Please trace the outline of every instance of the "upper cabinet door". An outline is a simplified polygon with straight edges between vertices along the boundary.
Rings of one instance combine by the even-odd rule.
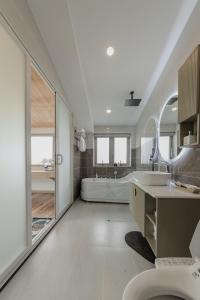
[[[178,87],[179,109],[178,116],[179,118],[179,122],[183,122],[183,121],[187,120],[198,113],[199,111],[199,60],[200,46],[197,46],[190,56],[183,65],[180,69],[178,73]]]

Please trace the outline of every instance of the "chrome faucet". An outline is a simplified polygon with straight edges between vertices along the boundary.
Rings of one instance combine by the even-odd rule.
[[[168,173],[170,173],[170,164],[166,161],[160,161],[159,164],[159,172],[160,170],[160,166],[163,165],[165,166],[166,170],[164,170]]]
[[[151,167],[152,171],[155,171],[155,163],[154,159],[151,159],[152,165],[151,163]]]
[[[154,171],[155,171],[155,158],[154,160],[153,156],[150,156],[149,162],[150,160],[151,164],[151,170]]]

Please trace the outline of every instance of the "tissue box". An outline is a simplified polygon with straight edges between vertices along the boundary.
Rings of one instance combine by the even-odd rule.
[[[196,143],[197,138],[196,135],[188,135],[189,136],[185,136],[183,139],[183,141],[184,145],[188,145]]]

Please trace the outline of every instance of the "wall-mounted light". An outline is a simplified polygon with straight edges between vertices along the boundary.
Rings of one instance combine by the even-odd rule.
[[[106,51],[107,55],[109,56],[113,56],[114,52],[114,48],[110,46],[109,46]]]
[[[106,113],[109,114],[113,111],[110,109],[106,109]]]

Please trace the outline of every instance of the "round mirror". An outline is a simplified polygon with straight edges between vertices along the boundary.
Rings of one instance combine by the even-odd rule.
[[[178,113],[178,97],[179,96],[175,95],[168,100],[164,106],[161,114],[159,128],[159,137],[158,146],[160,155],[162,160],[166,161],[170,161],[177,157],[181,150],[178,145],[179,145],[179,134]]]
[[[144,134],[145,135],[141,137],[141,164],[149,164],[151,161],[156,159],[157,147],[157,124],[155,119],[154,118],[150,118],[147,123],[145,127]]]

